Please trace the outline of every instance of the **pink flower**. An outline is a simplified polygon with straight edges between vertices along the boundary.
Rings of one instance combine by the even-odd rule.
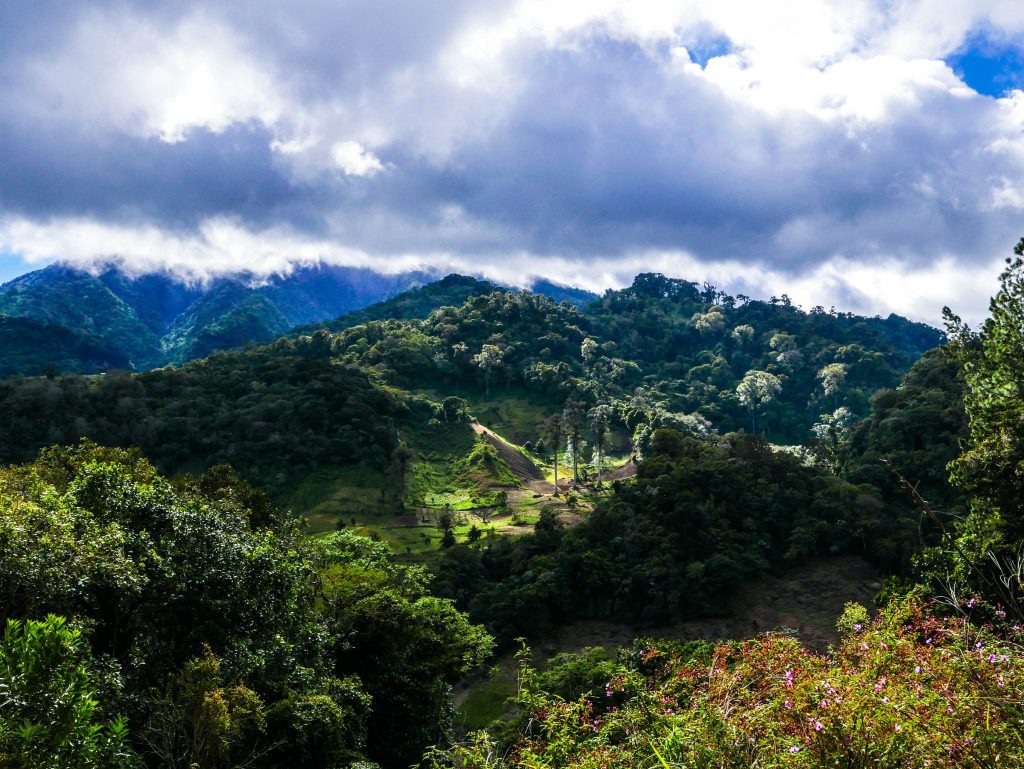
[[[815,721],[814,727],[815,731],[819,731],[823,728],[823,724],[819,721]]]
[[[797,746],[793,746],[789,748],[789,752],[792,754],[797,754],[800,750],[801,749]]]

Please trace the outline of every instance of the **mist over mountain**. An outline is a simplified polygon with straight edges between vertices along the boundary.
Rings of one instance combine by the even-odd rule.
[[[301,268],[288,275],[259,279],[247,274],[218,278],[206,284],[188,284],[167,273],[132,276],[113,266],[96,274],[58,264],[21,276],[0,287],[0,316],[36,322],[35,358],[22,351],[19,368],[4,373],[42,373],[44,362],[74,371],[100,370],[109,366],[140,370],[201,357],[217,349],[225,349],[279,335],[297,325],[327,319],[374,303],[433,278],[423,271],[385,275],[365,269],[330,266]],[[75,343],[84,353],[53,356],[47,349],[69,335],[82,338]],[[5,358],[10,359],[20,342],[15,335],[5,335],[2,342]]]
[[[260,276],[249,272],[225,276],[203,283],[190,283],[170,273],[132,274],[113,264],[96,273],[59,263],[26,274],[0,286],[0,351],[4,361],[0,375],[34,375],[56,370],[86,373],[111,368],[142,370],[203,357],[217,350],[229,349],[281,335],[296,327],[315,325],[390,299],[406,290],[434,282],[440,276],[421,270],[386,275],[369,269],[329,265],[301,267],[286,275]],[[534,289],[557,300],[581,305],[598,297],[590,292],[541,280]],[[461,283],[479,294],[501,288],[490,282],[467,278]],[[461,302],[470,294],[463,290],[444,298]],[[404,317],[384,308],[385,317]]]

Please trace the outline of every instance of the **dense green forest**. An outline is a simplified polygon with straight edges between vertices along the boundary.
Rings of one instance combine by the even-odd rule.
[[[143,370],[168,363],[176,364],[280,336],[297,327],[311,332],[342,313],[350,313],[350,323],[383,317],[421,317],[442,304],[461,304],[469,295],[492,292],[500,287],[485,281],[455,275],[446,281],[433,281],[432,274],[415,271],[386,276],[368,269],[323,265],[300,266],[285,274],[264,276],[242,273],[205,280],[190,280],[163,273],[136,275],[115,263],[89,271],[58,263],[22,276],[0,286],[0,358],[0,378],[14,374],[37,375],[54,372],[95,373],[113,369]],[[581,305],[597,297],[589,292],[541,281],[534,285],[532,291]],[[419,298],[405,290],[427,283],[425,294]],[[368,306],[376,307],[363,316],[357,311]]]
[[[572,303],[453,276],[315,328],[303,327],[266,344],[146,372],[8,378],[0,383],[0,604],[7,629],[0,647],[0,760],[17,767],[378,767],[823,766],[842,754],[845,766],[995,765],[1021,758],[1021,604],[1014,560],[1024,537],[1018,480],[1023,264],[1009,266],[990,321],[977,334],[949,313],[949,336],[921,324],[794,307],[785,296],[763,302],[656,275],[640,275],[629,288]],[[493,653],[506,655],[522,636],[544,644],[570,622],[599,621],[639,629],[731,614],[743,585],[839,557],[861,559],[886,581],[877,607],[848,606],[830,652],[810,651],[790,631],[728,643],[642,639],[617,651],[593,648],[533,662],[521,651],[510,707],[481,733],[466,732],[455,717],[454,685],[492,680]]]
[[[154,766],[290,766],[333,767],[350,764],[366,754],[388,766],[407,766],[444,735],[450,715],[449,685],[487,656],[491,642],[481,628],[469,624],[448,601],[430,596],[424,568],[396,565],[383,545],[343,532],[325,538],[305,539],[291,520],[276,512],[265,497],[222,467],[194,479],[166,480],[137,453],[85,445],[76,449],[49,449],[31,464],[10,467],[0,475],[0,586],[8,629],[0,654],[3,693],[0,697],[0,758],[14,767],[134,766],[136,751]],[[73,682],[81,692],[72,704],[33,692],[33,682],[51,693]],[[125,726],[134,737],[134,752],[116,737]],[[93,695],[103,704],[100,712],[86,706]],[[89,759],[82,742],[99,742]],[[68,755],[52,754],[58,744]]]

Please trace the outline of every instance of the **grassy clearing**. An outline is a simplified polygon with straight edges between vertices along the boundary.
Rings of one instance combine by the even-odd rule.
[[[511,715],[509,699],[515,695],[517,690],[518,674],[514,661],[510,656],[505,656],[498,664],[493,667],[487,677],[471,685],[467,689],[456,694],[456,724],[462,731],[467,732],[483,729],[495,721]]]
[[[469,405],[469,412],[482,424],[491,429],[500,431],[517,443],[536,440],[538,429],[549,416],[561,410],[564,404],[556,399],[546,401],[534,391],[519,387],[507,387],[495,384],[492,389],[490,398],[486,398],[481,388],[458,386],[449,387],[444,390],[429,390],[423,391],[437,402],[450,395],[463,398]]]
[[[358,521],[382,518],[393,514],[394,505],[381,496],[381,491],[386,480],[383,473],[365,468],[344,467],[340,468],[322,468],[309,473],[297,484],[276,500],[281,506],[307,518],[309,522],[307,529],[311,534],[334,530],[341,519],[350,525],[353,518]]]

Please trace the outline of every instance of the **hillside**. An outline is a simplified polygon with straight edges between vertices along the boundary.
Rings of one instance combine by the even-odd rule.
[[[807,313],[787,303],[733,298],[710,287],[657,275],[639,275],[630,288],[610,292],[582,309],[527,292],[498,292],[470,297],[463,305],[441,308],[421,320],[388,320],[351,326],[342,319],[332,342],[337,357],[350,363],[370,367],[395,386],[458,395],[472,402],[475,413],[493,412],[500,422],[501,400],[515,440],[535,440],[541,419],[523,420],[513,414],[524,401],[551,414],[571,399],[591,407],[603,403],[613,407],[630,446],[641,451],[656,427],[705,424],[707,429],[757,431],[777,443],[805,443],[814,424],[843,407],[856,417],[867,415],[872,392],[894,386],[919,356],[945,339],[939,330],[895,316],[883,320],[815,309]],[[770,385],[770,392],[751,393],[744,383],[751,371]]]
[[[601,633],[620,640],[645,628],[692,629],[797,621],[785,646],[682,646],[680,653],[772,655],[818,671],[837,666],[800,648],[798,641],[830,639],[836,606],[863,598],[876,577],[911,578],[942,565],[942,527],[957,527],[967,502],[945,482],[942,466],[957,454],[967,426],[958,360],[928,346],[945,340],[939,331],[893,316],[882,320],[742,298],[657,275],[640,275],[633,285],[582,306],[455,275],[270,342],[150,371],[5,379],[0,384],[0,463],[31,463],[0,472],[0,521],[17,547],[0,565],[17,597],[28,579],[48,588],[18,611],[57,610],[101,629],[89,643],[114,666],[167,646],[167,660],[123,678],[133,700],[103,690],[100,696],[131,713],[132,735],[167,717],[155,682],[178,686],[197,665],[224,665],[208,686],[246,698],[264,721],[225,744],[263,769],[292,763],[330,769],[344,756],[366,755],[388,769],[407,766],[433,744],[438,765],[490,765],[471,742],[453,751],[449,686],[463,676],[469,688],[460,709],[464,723],[484,727],[511,769],[524,745],[561,749],[520,731],[522,717],[561,728],[562,707],[594,713],[599,737],[648,709],[641,698],[605,694],[605,683],[622,680],[682,703],[703,703],[668,687],[627,644],[616,660],[600,649],[565,655]],[[758,584],[780,584],[812,566],[825,572],[853,562],[867,578],[831,589],[825,609],[794,594],[753,612],[734,611]],[[170,293],[137,322],[157,329],[168,315],[207,329],[217,326],[203,308],[240,297],[236,286],[223,285],[205,302]],[[544,646],[545,667],[517,690],[505,656],[494,673],[478,668],[493,643],[504,656],[523,635]],[[579,736],[566,744],[584,758],[647,759],[649,741],[606,754],[606,743]],[[306,760],[309,735],[327,726],[309,714],[362,731],[332,731],[339,753]],[[705,727],[667,712],[645,726],[660,751],[672,748],[673,729]],[[893,469],[942,506],[927,523]],[[251,292],[236,305],[238,316],[265,316],[278,306]],[[185,608],[161,614],[161,598],[131,579],[151,580]],[[167,620],[201,610],[218,616],[185,632]],[[838,657],[852,689],[875,670]],[[905,647],[909,639],[883,622],[864,633]],[[128,591],[112,610],[105,579],[120,573]],[[472,640],[461,659],[445,656],[454,632]],[[701,683],[685,657],[665,675]],[[303,677],[305,667],[330,658],[334,676]],[[66,562],[84,594],[57,579],[54,564]],[[592,691],[616,701],[621,717],[594,707]],[[750,379],[777,384],[749,400]],[[293,593],[259,596],[267,579]],[[758,755],[773,757],[773,741],[754,741]],[[159,765],[152,747],[135,740],[148,762]],[[123,628],[120,611],[147,613]],[[937,626],[915,603],[920,628]],[[263,734],[276,740],[270,753],[258,753]],[[510,690],[531,699],[503,705]],[[912,653],[937,665],[926,645]],[[799,735],[779,721],[790,745]],[[401,742],[387,737],[407,722]],[[241,589],[245,602],[224,598]]]
[[[0,287],[0,316],[26,318],[88,336],[112,353],[99,361],[87,355],[63,360],[66,370],[86,373],[103,369],[102,360],[114,359],[133,371],[204,357],[212,352],[278,336],[299,325],[328,319],[379,301],[405,289],[431,280],[429,274],[414,272],[388,276],[366,269],[326,266],[300,268],[287,275],[261,279],[244,274],[214,279],[206,284],[186,284],[167,274],[131,276],[112,266],[96,274],[57,264],[22,276]],[[28,375],[43,373],[50,363],[45,346],[33,356],[21,356],[16,372]]]
[[[325,323],[334,330],[379,318],[422,318],[442,305],[460,305],[470,296],[500,290],[494,283],[456,275],[435,282],[431,273],[414,271],[387,276],[368,269],[322,265],[296,269],[288,274],[262,278],[244,273],[217,278],[205,283],[185,283],[168,274],[129,275],[113,265],[96,274],[57,264],[22,276],[0,286],[0,317],[25,319],[63,330],[63,338],[83,337],[81,344],[71,345],[53,336],[54,355],[46,342],[30,348],[6,336],[0,337],[0,357],[7,359],[0,375],[36,375],[55,370],[86,374],[116,367],[137,371],[202,358],[214,352],[270,339],[296,329],[298,333],[310,332]],[[589,292],[541,281],[534,290],[579,305],[597,297]]]

